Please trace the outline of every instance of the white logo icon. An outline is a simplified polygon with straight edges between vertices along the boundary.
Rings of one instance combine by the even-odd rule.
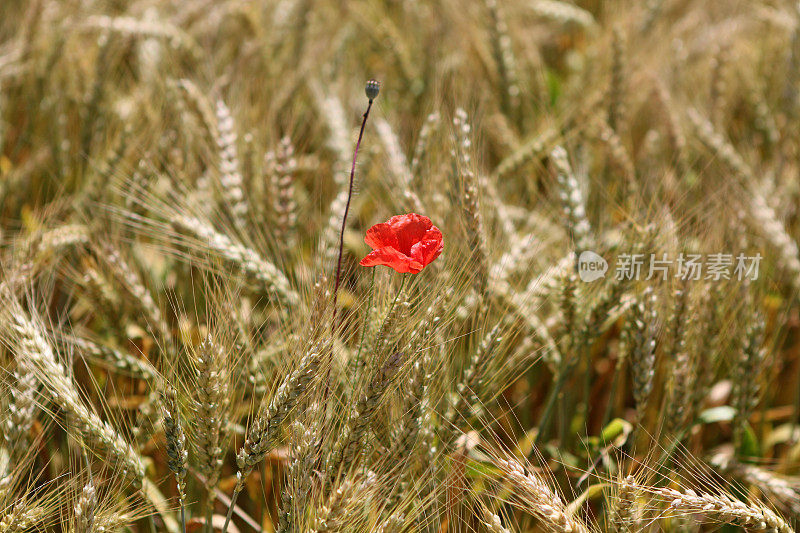
[[[581,280],[585,282],[592,282],[604,277],[608,269],[608,264],[606,260],[595,252],[586,250],[581,253],[578,260],[578,273]]]

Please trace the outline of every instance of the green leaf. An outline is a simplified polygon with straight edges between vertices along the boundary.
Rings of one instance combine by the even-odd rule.
[[[619,418],[615,418],[605,426],[601,432],[600,439],[602,443],[611,443],[615,446],[619,447],[623,445],[634,428],[631,423],[625,420]]]
[[[562,92],[562,90],[560,78],[556,72],[550,69],[546,70],[546,83],[548,91],[549,101],[550,106],[554,108]]]
[[[532,428],[525,433],[519,440],[515,449],[515,455],[522,458],[528,457],[533,450],[533,444],[538,433],[538,428]]]
[[[750,424],[745,422],[743,429],[741,447],[739,454],[743,457],[760,457],[761,455],[760,447],[756,436]]]
[[[477,479],[487,477],[498,477],[502,475],[502,471],[491,463],[482,462],[468,459],[466,466],[465,476]]]

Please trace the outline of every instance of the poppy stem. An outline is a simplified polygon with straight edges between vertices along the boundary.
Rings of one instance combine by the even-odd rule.
[[[403,291],[408,275],[407,273],[403,273],[401,280],[401,285],[384,319],[384,323],[391,317],[393,310],[399,298]]]
[[[325,408],[322,429],[323,435],[319,442],[317,467],[321,464],[322,456],[322,448],[329,411],[329,405],[331,370],[333,363],[333,341],[336,331],[336,320],[338,296],[338,291],[341,280],[341,274],[344,234],[351,201],[353,193],[354,177],[358,152],[368,118],[374,99],[377,95],[377,89],[372,95],[370,89],[374,89],[370,81],[367,85],[368,106],[363,116],[354,152],[350,173],[348,194],[342,221],[339,239],[339,245],[333,299],[333,305],[331,321],[331,344],[328,357],[325,382],[325,388],[323,396],[323,404]]]
[[[338,295],[338,291],[341,280],[341,275],[344,233],[346,228],[346,224],[353,192],[355,170],[356,166],[357,156],[367,120],[373,101],[371,98],[364,114],[354,152],[349,180],[349,185],[347,201],[345,206],[340,233],[335,283],[333,295],[333,305],[331,325],[332,333],[335,333]]]
[[[369,316],[371,313],[374,290],[375,272],[376,272],[375,268],[372,268],[368,302],[361,331],[361,337],[355,363],[355,373],[357,373],[360,365],[360,355],[362,351],[364,342],[366,336]]]

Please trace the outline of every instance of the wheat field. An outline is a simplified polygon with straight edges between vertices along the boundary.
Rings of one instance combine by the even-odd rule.
[[[788,1],[611,0],[0,0],[0,533],[373,532],[604,532],[795,531],[800,516],[800,5]]]

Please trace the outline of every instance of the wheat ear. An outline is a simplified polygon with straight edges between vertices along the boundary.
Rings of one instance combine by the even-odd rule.
[[[138,487],[145,475],[144,467],[138,454],[111,426],[86,407],[62,364],[57,361],[55,354],[41,327],[31,319],[18,303],[9,298],[7,312],[3,318],[7,320],[12,336],[12,344],[20,360],[27,361],[32,365],[44,392],[54,402],[59,405],[76,425],[78,431],[88,444],[121,465],[123,474],[131,478]]]
[[[420,174],[421,165],[428,153],[430,146],[430,139],[433,132],[440,120],[440,113],[434,112],[427,116],[420,130],[419,134],[410,163],[411,181],[411,187],[415,192],[420,193],[423,181],[422,177]]]
[[[631,316],[624,331],[624,341],[627,353],[626,357],[630,359],[632,378],[632,393],[635,401],[636,411],[636,426],[642,425],[652,391],[655,372],[656,343],[658,330],[657,298],[652,288],[648,286],[639,302],[633,306]]]
[[[76,522],[75,527],[76,533],[93,533],[95,530],[95,522],[98,503],[97,492],[93,483],[90,479],[83,487],[75,505],[74,510],[75,518]]]
[[[399,352],[390,356],[382,365],[370,381],[364,396],[357,402],[349,419],[343,435],[338,441],[327,463],[328,482],[332,484],[336,477],[341,473],[347,472],[356,460],[359,453],[364,453],[361,444],[367,433],[371,421],[383,398],[404,362],[404,354]]]
[[[457,164],[456,175],[461,181],[457,184],[467,228],[470,249],[472,253],[471,259],[475,273],[473,280],[473,284],[476,294],[481,295],[485,294],[489,279],[489,254],[486,237],[484,230],[479,195],[478,179],[473,171],[470,153],[471,142],[470,137],[471,128],[466,112],[460,108],[456,110],[453,120],[456,146],[455,155]]]
[[[226,447],[226,438],[228,434],[228,409],[230,402],[229,392],[230,382],[229,371],[226,367],[224,349],[209,336],[200,345],[195,356],[196,390],[192,405],[195,415],[195,450],[199,471],[205,478],[207,497],[205,505],[206,513],[206,530],[210,533],[214,498],[213,491],[218,482]]]
[[[82,355],[98,359],[97,363],[103,363],[132,376],[152,384],[157,384],[160,380],[159,374],[155,367],[148,361],[127,353],[108,346],[99,344],[88,339],[73,336],[66,339],[68,343],[76,348]]]
[[[519,111],[519,105],[520,91],[515,59],[510,36],[506,22],[496,0],[485,0],[485,4],[489,14],[489,28],[492,53],[498,71],[500,85],[499,89],[500,95],[501,109],[506,116],[512,116]]]
[[[745,332],[745,336],[735,371],[734,378],[734,400],[736,411],[734,432],[736,444],[740,447],[742,436],[751,414],[758,402],[760,384],[760,377],[763,369],[766,351],[761,345],[763,340],[764,328],[764,321],[760,316],[750,317]]]
[[[623,136],[626,125],[626,119],[627,111],[626,107],[627,97],[625,53],[622,32],[619,27],[615,27],[612,33],[613,35],[611,50],[612,54],[611,79],[607,94],[608,104],[608,124],[612,130]]]
[[[110,265],[115,276],[133,298],[140,310],[165,341],[169,341],[172,339],[170,327],[164,318],[150,291],[145,285],[137,272],[123,258],[118,249],[107,243],[100,245],[99,256]]]
[[[520,501],[524,509],[542,520],[544,527],[554,532],[569,533],[590,533],[588,527],[571,513],[562,499],[541,477],[532,472],[528,473],[520,463],[513,459],[504,460],[499,458],[496,463],[512,486],[513,490],[512,498]]]
[[[43,518],[44,510],[37,506],[28,506],[26,501],[20,499],[7,509],[3,509],[0,515],[0,533],[23,533],[36,526]]]
[[[3,429],[3,434],[9,456],[9,466],[14,465],[24,457],[27,452],[30,436],[30,432],[35,418],[36,400],[38,385],[35,374],[30,367],[24,360],[20,360],[13,374],[14,383],[10,388],[11,401],[7,407],[7,417]]]
[[[720,455],[711,458],[710,464],[724,472],[731,473],[743,482],[755,486],[769,502],[774,502],[787,512],[796,515],[800,515],[800,493],[795,478],[788,478],[766,469],[755,465],[739,462],[729,457]]]
[[[219,162],[219,179],[224,203],[237,227],[244,230],[247,226],[247,220],[249,213],[249,209],[240,166],[240,161],[237,144],[236,126],[230,110],[222,99],[218,99],[216,103],[217,136],[215,140],[218,152]]]
[[[673,514],[698,514],[715,517],[723,522],[739,526],[754,531],[770,531],[780,533],[794,533],[794,529],[781,517],[771,510],[765,507],[744,503],[725,494],[715,495],[704,493],[699,495],[691,489],[681,490],[666,488],[644,487],[629,479],[625,482],[634,490],[645,492],[664,499],[668,502],[667,512]]]
[[[173,473],[175,477],[181,514],[182,531],[186,532],[185,506],[186,496],[186,479],[188,452],[186,448],[186,436],[183,429],[178,405],[176,392],[173,388],[168,386],[162,395],[162,418],[167,446],[168,467]]]
[[[713,125],[696,111],[690,109],[687,115],[694,128],[696,135],[724,164],[730,168],[744,190],[748,192],[750,200],[746,204],[754,229],[762,235],[778,251],[778,263],[791,277],[790,281],[796,289],[800,287],[800,252],[797,244],[787,231],[783,223],[779,220],[775,211],[768,203],[762,192],[753,185],[759,182],[752,170],[736,150],[720,133],[715,130]]]
[[[466,418],[471,421],[480,416],[481,404],[480,397],[485,389],[483,381],[487,376],[487,368],[495,355],[497,347],[502,341],[502,321],[488,331],[475,349],[461,378],[455,386],[455,392],[447,414],[446,427],[442,429],[447,437],[443,437],[444,445],[449,446],[458,434],[456,429],[460,418]]]
[[[494,179],[499,180],[510,177],[531,161],[544,157],[556,144],[561,137],[561,133],[559,129],[554,127],[550,127],[524,141],[522,145],[499,163],[495,169],[493,175]]]
[[[223,531],[225,533],[231,518],[235,503],[247,477],[256,465],[261,462],[278,441],[278,431],[303,394],[306,392],[314,378],[318,375],[324,351],[314,347],[305,355],[296,369],[284,378],[269,404],[263,406],[248,430],[247,437],[236,457],[238,469],[237,481],[228,511]]]
[[[234,241],[227,236],[219,232],[210,225],[196,218],[180,216],[174,218],[171,222],[177,231],[183,234],[190,235],[201,241],[209,250],[230,263],[239,267],[243,272],[276,298],[288,308],[295,307],[299,302],[299,296],[290,286],[288,279],[277,267],[263,258],[254,250]]]
[[[274,196],[273,209],[275,213],[279,240],[284,243],[286,251],[294,244],[296,238],[297,222],[297,207],[295,185],[295,174],[297,170],[297,161],[294,155],[294,148],[289,137],[282,138],[276,151],[273,156],[271,175]]]
[[[634,476],[628,476],[623,482],[619,483],[618,490],[612,502],[610,502],[609,522],[611,530],[616,533],[626,533],[630,531],[635,531],[637,497],[637,493],[633,488],[631,484],[636,482]]]
[[[556,171],[556,175],[559,188],[559,195],[562,203],[562,207],[568,223],[568,232],[575,246],[576,251],[580,252],[591,248],[591,226],[587,217],[585,203],[582,191],[569,163],[566,150],[562,146],[557,146],[550,152],[550,158]]]

